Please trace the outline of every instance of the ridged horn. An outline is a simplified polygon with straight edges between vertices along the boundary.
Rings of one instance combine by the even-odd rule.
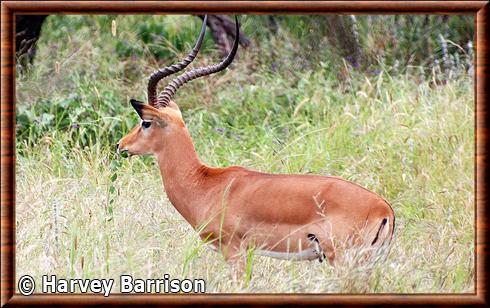
[[[170,101],[172,97],[181,86],[191,80],[208,75],[219,72],[223,70],[230,65],[234,58],[236,54],[238,48],[239,38],[239,25],[237,16],[235,16],[236,28],[236,32],[234,44],[230,52],[225,59],[218,64],[213,65],[205,67],[200,67],[184,73],[180,75],[176,78],[167,86],[163,90],[158,97],[157,102],[158,106],[167,106]]]
[[[180,62],[176,64],[166,67],[159,69],[152,73],[150,77],[149,77],[147,90],[148,94],[148,100],[149,104],[155,107],[157,106],[157,92],[156,88],[159,81],[165,77],[178,72],[182,70],[188,66],[194,59],[197,55],[200,49],[205,35],[206,29],[207,19],[207,15],[205,15],[199,36],[194,47],[187,57]]]

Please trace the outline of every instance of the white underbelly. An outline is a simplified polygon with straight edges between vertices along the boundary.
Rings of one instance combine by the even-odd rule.
[[[265,250],[259,250],[257,249],[253,252],[258,255],[274,258],[284,260],[300,261],[305,260],[309,260],[318,259],[318,254],[314,248],[311,248],[300,251],[302,252],[280,252]],[[212,250],[217,251],[218,250],[215,244],[209,244],[209,246]]]
[[[319,257],[318,256],[314,249],[305,249],[307,250],[303,250],[300,252],[280,252],[264,250],[254,250],[257,255],[265,256],[278,259],[287,260],[292,260],[296,261],[307,260],[317,259]]]

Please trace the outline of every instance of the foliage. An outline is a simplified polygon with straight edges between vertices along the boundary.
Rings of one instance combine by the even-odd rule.
[[[149,72],[158,66],[157,62],[170,63],[190,50],[200,27],[198,18],[149,16],[51,16],[48,20],[39,44],[59,51],[53,56],[40,54],[38,62],[26,76],[19,76],[21,83],[25,79],[29,88],[29,81],[51,74],[56,75],[48,89],[56,92],[36,91],[37,96],[26,96],[20,92],[17,114],[17,141],[21,144],[34,145],[46,134],[56,131],[70,134],[72,142],[80,146],[89,146],[97,142],[110,142],[121,137],[121,132],[128,130],[131,125],[129,119],[120,120],[119,114],[127,112],[128,95],[144,95],[144,83]],[[361,41],[370,63],[367,75],[375,75],[384,70],[388,70],[390,75],[403,74],[414,64],[423,75],[423,79],[432,76],[431,70],[437,71],[439,80],[443,74],[464,75],[472,63],[472,50],[465,47],[474,34],[470,17],[460,16],[449,16],[445,25],[441,16],[357,16]],[[362,80],[363,71],[355,71],[339,58],[334,47],[330,46],[325,37],[330,34],[321,17],[275,16],[279,31],[275,34],[267,17],[243,17],[243,31],[254,40],[251,51],[245,55],[258,60],[247,61],[250,66],[247,70],[260,68],[272,83],[279,76],[285,76],[290,82],[283,84],[285,90],[300,86],[311,81],[301,79],[300,75],[320,67],[319,72],[328,75],[329,86],[335,88],[357,73]],[[303,97],[283,94],[271,98],[277,103],[273,108],[292,107],[292,101],[301,101]],[[208,32],[201,54],[216,57]],[[111,22],[116,21],[116,36],[111,35]],[[115,91],[119,79],[123,79],[122,88]],[[130,85],[130,90],[137,86],[137,92],[128,92],[124,87]],[[109,86],[99,89],[101,81]],[[395,26],[384,32],[388,24]],[[86,57],[81,62],[81,53]],[[72,33],[77,33],[77,37],[72,37]]]

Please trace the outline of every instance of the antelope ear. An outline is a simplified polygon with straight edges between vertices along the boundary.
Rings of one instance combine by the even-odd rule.
[[[167,120],[168,120],[165,114],[161,112],[156,108],[148,104],[143,104],[145,103],[132,99],[131,98],[130,102],[133,107],[136,111],[141,119],[144,120],[149,121],[153,121],[157,122],[159,126],[164,127],[167,125]]]
[[[173,109],[179,113],[180,117],[182,117],[182,115],[180,109],[176,103],[174,101],[170,100],[170,102],[169,102],[167,107]]]
[[[139,101],[132,99],[131,98],[130,102],[133,107],[136,111],[141,119],[144,120],[156,120],[160,119],[160,112],[154,107]]]
[[[132,106],[136,111],[140,117],[141,118],[143,119],[143,109],[145,104],[142,102],[138,101],[134,99],[130,99],[130,102]]]

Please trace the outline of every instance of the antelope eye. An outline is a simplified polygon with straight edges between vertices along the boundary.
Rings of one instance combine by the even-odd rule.
[[[143,128],[147,128],[151,126],[151,122],[149,121],[142,121],[142,124],[141,124]]]

